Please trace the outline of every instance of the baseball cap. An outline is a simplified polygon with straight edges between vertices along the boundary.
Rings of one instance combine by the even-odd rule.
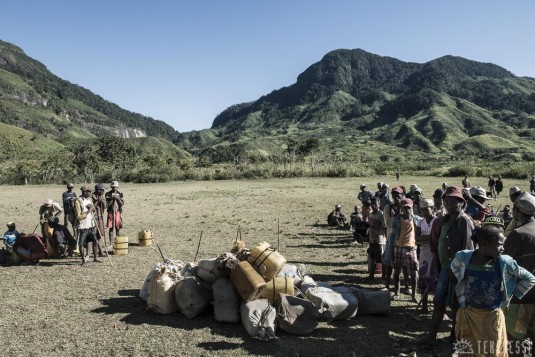
[[[482,224],[489,225],[498,225],[504,227],[504,221],[501,217],[497,216],[489,216],[485,218],[485,219],[482,223]]]
[[[423,199],[421,200],[420,201],[420,207],[422,208],[426,208],[433,207],[434,205],[434,201],[430,199]]]
[[[365,188],[366,186],[366,184],[360,184],[360,188]]]
[[[67,186],[67,188],[73,188],[74,186],[74,184],[70,183],[68,183]]]
[[[115,188],[119,187],[119,185],[118,181],[112,181],[110,186],[113,188],[114,186]]]
[[[412,200],[408,198],[403,198],[405,199],[402,199],[400,203],[401,207],[411,207],[412,209],[413,205],[413,201]]]
[[[95,191],[105,190],[106,189],[104,184],[100,183],[99,182],[96,186],[95,184]]]
[[[470,193],[472,196],[476,196],[481,197],[487,199],[487,195],[485,190],[481,187],[479,186],[475,186],[470,189]]]
[[[396,192],[402,194],[403,194],[403,189],[399,186],[397,186],[392,189],[392,193]]]
[[[459,198],[464,201],[465,201],[462,191],[460,188],[453,186],[448,186],[444,192],[442,197],[444,198],[447,197],[454,197]]]

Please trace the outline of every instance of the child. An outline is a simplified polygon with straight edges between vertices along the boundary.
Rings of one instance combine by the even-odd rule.
[[[12,221],[7,223],[7,226],[8,230],[4,233],[3,238],[5,245],[6,251],[11,252],[12,251],[12,247],[16,240],[19,236],[19,232],[16,230],[16,226],[14,222],[13,223]]]
[[[369,226],[369,237],[368,260],[368,270],[370,279],[374,279],[374,275],[376,270],[376,266],[382,262],[382,256],[384,252],[386,244],[386,225],[383,213],[379,208],[379,204],[377,199],[371,199],[371,207],[372,211],[369,216],[368,220]]]
[[[505,318],[501,309],[502,303],[507,307],[513,294],[519,298],[523,297],[535,284],[535,277],[526,270],[518,265],[516,261],[507,255],[501,255],[505,238],[503,234],[503,221],[497,224],[498,217],[489,217],[477,231],[472,235],[472,239],[479,247],[475,250],[462,250],[457,253],[451,264],[452,272],[457,280],[456,291],[460,307],[456,316],[456,322],[455,333],[457,341],[468,342],[476,355],[490,354],[498,356],[508,356]]]
[[[355,211],[351,215],[351,227],[353,231],[353,240],[352,244],[359,246],[362,245],[365,239],[368,235],[368,230],[369,224],[363,221],[363,217],[359,210],[358,206],[355,206]]]

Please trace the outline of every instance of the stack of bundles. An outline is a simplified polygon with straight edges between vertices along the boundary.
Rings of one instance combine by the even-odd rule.
[[[189,319],[191,319],[197,316],[204,311],[206,307],[213,299],[212,292],[210,285],[204,282],[196,276],[189,276],[182,279],[177,283],[174,296],[179,310]]]
[[[300,289],[305,295],[316,307],[320,313],[320,317],[328,321],[344,319],[350,319],[356,316],[358,308],[358,302],[356,297],[350,289],[345,287],[333,287],[326,283],[314,283],[313,281],[309,283],[302,282]]]
[[[379,290],[373,290],[350,287],[351,290],[357,298],[358,302],[358,315],[389,315],[391,297],[389,292],[386,288]]]
[[[170,264],[167,262],[158,269],[153,269],[152,273],[148,282],[148,290],[147,303],[150,310],[162,314],[170,314],[176,312],[178,307],[175,300],[175,290],[177,282],[182,279],[180,272],[184,264]]]
[[[230,272],[235,268],[239,261],[232,253],[226,253],[217,258],[206,259],[199,261],[197,271],[197,276],[207,283],[211,284],[215,283],[218,279],[222,277],[229,276]]]
[[[288,277],[292,278],[295,286],[299,287],[301,283],[302,279],[306,274],[306,268],[304,264],[301,264],[298,266],[290,264],[285,264],[282,268],[278,275],[280,277]]]

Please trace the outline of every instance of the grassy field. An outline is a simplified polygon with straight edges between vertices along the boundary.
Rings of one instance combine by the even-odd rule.
[[[87,269],[80,267],[80,258],[43,260],[39,266],[0,267],[0,333],[2,337],[1,356],[247,356],[395,356],[413,351],[409,339],[421,334],[427,329],[430,314],[406,324],[415,307],[408,295],[402,295],[402,301],[393,302],[390,315],[385,317],[359,316],[350,321],[322,322],[312,335],[304,336],[291,335],[278,330],[276,339],[266,342],[249,337],[241,324],[225,324],[217,322],[210,314],[189,320],[179,313],[163,316],[147,310],[146,305],[138,296],[144,277],[160,258],[152,249],[137,246],[137,232],[146,228],[152,229],[163,251],[169,258],[193,262],[202,232],[202,239],[197,260],[217,256],[231,248],[239,226],[249,247],[266,240],[277,247],[290,263],[304,263],[314,280],[346,285],[379,288],[366,282],[366,249],[351,246],[350,231],[336,230],[325,226],[326,215],[340,202],[344,213],[349,214],[355,204],[359,184],[364,182],[373,190],[377,181],[384,181],[394,186],[395,177],[374,177],[363,179],[298,179],[243,181],[178,182],[163,184],[126,184],[119,187],[125,196],[124,220],[125,224],[124,234],[130,237],[130,250],[127,256],[113,257],[113,268],[106,259],[103,263],[91,263]],[[20,231],[31,232],[38,222],[38,207],[47,196],[60,201],[64,186],[0,186],[0,219],[4,222],[15,220]],[[442,182],[443,178],[425,177],[402,177],[400,184],[418,183],[427,198]],[[445,343],[439,351],[418,351],[418,355],[448,355],[451,347]],[[506,180],[505,189],[518,184],[525,190],[527,182]],[[471,178],[472,184],[486,185],[486,178]],[[509,203],[505,195],[493,204],[497,205]],[[445,338],[448,326],[444,323],[440,337]],[[450,180],[450,184],[460,184],[461,179]],[[276,229],[280,223],[280,240]]]

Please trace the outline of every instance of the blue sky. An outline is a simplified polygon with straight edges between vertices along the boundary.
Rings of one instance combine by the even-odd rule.
[[[209,128],[217,115],[231,105],[254,100],[276,89],[295,83],[297,76],[331,50],[361,48],[369,52],[406,61],[422,63],[447,54],[498,64],[519,76],[535,77],[535,1],[453,0],[439,2],[426,0],[387,1],[313,0],[228,1],[178,0],[141,1],[133,0],[50,1],[4,0],[0,10],[0,39],[21,47],[28,55],[44,64],[56,75],[86,88],[125,109],[165,121],[181,132]]]

